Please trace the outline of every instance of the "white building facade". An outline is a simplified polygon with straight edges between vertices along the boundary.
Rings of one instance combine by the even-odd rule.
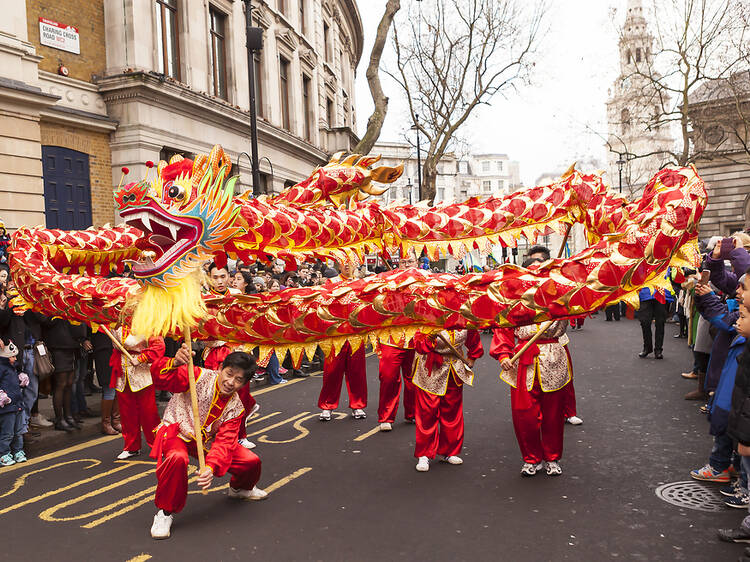
[[[649,79],[636,73],[637,68],[648,75],[647,68],[653,54],[654,37],[649,28],[641,0],[627,0],[627,12],[619,40],[620,62],[620,74],[610,89],[607,104],[608,136],[608,174],[613,187],[618,190],[622,184],[622,192],[628,195],[636,195],[647,181],[657,172],[669,157],[666,151],[673,147],[674,139],[667,124],[654,125],[654,115],[661,115],[661,110],[656,104]]]

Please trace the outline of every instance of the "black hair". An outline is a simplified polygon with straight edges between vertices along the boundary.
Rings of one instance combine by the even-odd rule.
[[[523,261],[522,266],[522,267],[527,268],[534,264],[540,263],[543,261],[538,258],[528,258]]]
[[[227,266],[219,267],[213,260],[209,265],[208,270],[210,274],[213,269],[225,269],[229,273]]]
[[[240,274],[243,278],[246,285],[245,290],[246,294],[253,284],[253,275],[249,271],[243,270],[239,270],[234,274]]]
[[[535,245],[528,249],[527,255],[529,256],[536,253],[542,253],[544,256],[544,261],[549,260],[551,257],[550,250],[546,246],[540,245]]]
[[[236,351],[231,353],[223,360],[221,368],[223,369],[227,367],[237,368],[243,371],[243,378],[247,383],[255,373],[256,369],[256,361],[253,356],[245,352]]]

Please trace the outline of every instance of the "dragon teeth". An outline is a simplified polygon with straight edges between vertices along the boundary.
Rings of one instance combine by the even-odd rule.
[[[177,228],[175,224],[171,223],[167,225],[170,231],[173,240],[177,241]]]
[[[142,223],[146,230],[153,232],[152,229],[150,219],[147,213],[141,213],[140,219]]]

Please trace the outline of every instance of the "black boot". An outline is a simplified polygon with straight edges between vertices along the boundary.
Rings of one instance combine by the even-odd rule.
[[[659,360],[663,359],[663,354],[661,349],[656,349],[655,352],[654,357],[655,355],[655,359]]]
[[[75,428],[71,425],[63,418],[57,418],[54,422],[54,429],[60,431],[73,432]]]
[[[649,350],[645,350],[645,349],[637,355],[641,358],[645,358],[653,351]]]
[[[71,417],[66,417],[65,420],[67,423],[75,429],[82,429],[82,424],[78,422],[75,418]]]

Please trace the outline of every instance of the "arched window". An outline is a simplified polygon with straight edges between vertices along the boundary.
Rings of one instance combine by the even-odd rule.
[[[621,118],[622,132],[625,133],[629,130],[630,124],[630,113],[628,109],[623,109],[621,112]]]

